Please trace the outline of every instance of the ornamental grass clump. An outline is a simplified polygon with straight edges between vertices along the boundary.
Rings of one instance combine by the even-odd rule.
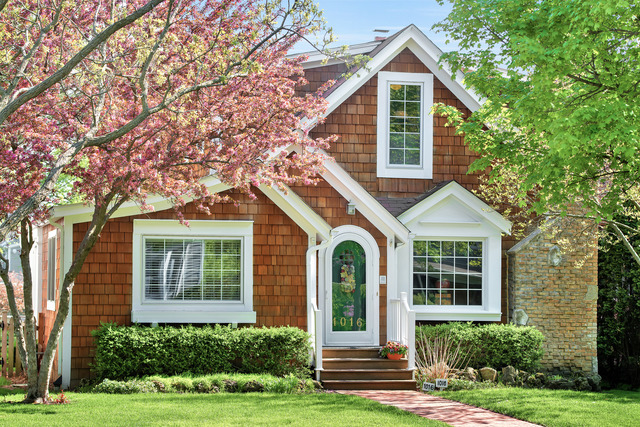
[[[396,341],[387,341],[384,347],[382,347],[379,353],[381,357],[386,357],[390,354],[398,354],[402,356],[406,355],[408,351],[408,346]]]
[[[466,368],[470,359],[470,352],[463,342],[454,340],[450,332],[442,336],[429,336],[418,328],[416,340],[416,355],[417,377],[419,384],[426,381],[431,382],[437,379],[444,379],[449,378],[452,371]]]

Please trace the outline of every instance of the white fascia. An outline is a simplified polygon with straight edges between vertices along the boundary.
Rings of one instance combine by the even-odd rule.
[[[322,176],[340,195],[348,201],[355,204],[356,209],[362,213],[371,223],[387,237],[394,237],[399,243],[403,244],[409,242],[409,231],[403,224],[386,209],[369,193],[341,167],[332,159],[327,159],[324,164],[325,170]]]
[[[503,233],[510,234],[512,224],[496,211],[472,193],[456,182],[453,181],[397,217],[404,224],[408,224],[422,216],[433,207],[449,197],[453,197],[488,223]],[[459,226],[472,227],[480,223],[460,223]]]
[[[443,52],[414,25],[411,25],[399,34],[369,61],[366,66],[358,70],[346,81],[326,98],[329,105],[324,114],[325,118],[402,51],[406,48],[410,49],[431,71],[437,79],[441,81],[467,108],[473,112],[479,109],[483,102],[474,91],[463,86],[464,75],[460,72],[454,74],[448,64],[437,64]],[[309,130],[317,124],[317,120],[304,119],[302,123],[304,129]]]
[[[57,206],[53,208],[53,212],[52,219],[64,217],[67,218],[73,218],[75,223],[90,221],[93,210],[93,206],[82,203]],[[136,202],[127,202],[110,217],[115,218],[137,215],[145,212],[140,207]],[[199,182],[206,185],[210,193],[217,193],[225,191],[231,188],[231,187],[221,182],[219,179],[212,176],[207,176]],[[147,204],[153,207],[155,212],[170,209],[172,205],[169,199],[159,195],[153,195],[148,197]],[[190,202],[194,199],[185,197],[185,202]]]
[[[300,198],[297,194],[287,187],[285,187],[285,192],[277,188],[262,185],[258,188],[306,233],[318,241],[323,241],[329,239],[331,230],[331,226]]]

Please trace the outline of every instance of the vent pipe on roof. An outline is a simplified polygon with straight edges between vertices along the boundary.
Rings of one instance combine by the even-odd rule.
[[[381,33],[385,34],[389,33],[389,30],[381,29],[374,29],[373,32],[376,33]],[[387,39],[386,35],[384,36],[375,36],[374,40],[377,41],[383,41]]]

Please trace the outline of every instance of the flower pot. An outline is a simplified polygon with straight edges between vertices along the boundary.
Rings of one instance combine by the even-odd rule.
[[[403,357],[402,356],[401,354],[393,353],[394,354],[391,353],[387,354],[387,358],[391,360],[399,360]]]

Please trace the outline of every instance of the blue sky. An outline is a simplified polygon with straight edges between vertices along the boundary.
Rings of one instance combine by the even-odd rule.
[[[400,1],[388,0],[384,1],[376,0],[315,0],[324,11],[325,18],[339,38],[338,45],[352,44],[372,41],[376,35],[372,30],[377,29],[385,29],[390,30],[389,35],[410,24],[414,24],[418,27],[443,51],[451,50],[451,45],[445,45],[446,36],[442,33],[431,32],[431,26],[446,17],[450,9],[449,3],[441,6],[434,0],[408,0]]]

